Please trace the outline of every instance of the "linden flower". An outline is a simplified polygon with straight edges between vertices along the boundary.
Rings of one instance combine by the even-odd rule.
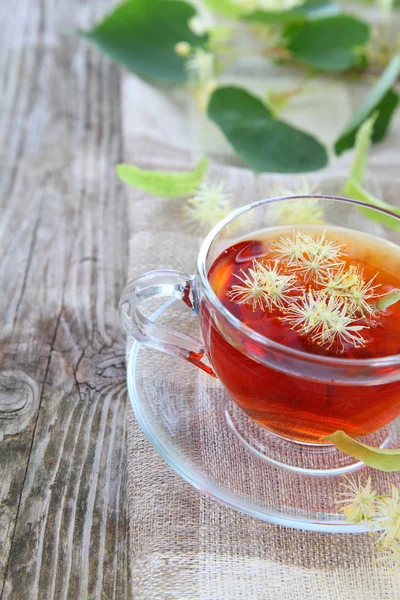
[[[268,292],[260,277],[260,266],[257,261],[253,261],[253,269],[250,267],[247,274],[242,270],[243,277],[235,275],[242,283],[237,285],[233,285],[231,289],[228,293],[229,297],[238,304],[249,304],[254,311],[258,307],[263,310],[265,305],[268,301]]]
[[[381,285],[372,285],[378,274],[375,275],[372,279],[367,282],[365,281],[363,269],[353,265],[349,267],[343,265],[335,272],[330,271],[321,276],[323,291],[329,294],[345,298],[352,308],[360,313],[363,317],[374,314],[375,310],[374,306],[368,302],[378,297],[374,290]]]
[[[214,78],[215,58],[213,54],[204,50],[201,48],[196,48],[186,64],[189,77],[189,80],[197,82],[208,82]]]
[[[349,305],[339,300],[338,304],[327,305],[323,314],[322,329],[312,336],[312,340],[319,344],[326,345],[328,349],[336,342],[338,351],[344,351],[345,344],[349,344],[355,347],[361,347],[365,345],[365,341],[360,332],[366,327],[357,324],[359,319],[353,317],[353,312],[349,312]]]
[[[399,489],[392,485],[392,495],[381,499],[378,508],[378,519],[381,525],[385,530],[381,538],[386,543],[395,540],[400,540],[400,506]]]
[[[335,263],[330,259],[326,258],[321,255],[316,255],[312,254],[306,255],[303,254],[297,261],[296,272],[303,275],[305,281],[309,281],[311,279],[318,281],[323,273],[324,273],[330,268],[335,265],[339,265],[341,263]]]
[[[375,514],[375,503],[377,495],[376,491],[371,489],[371,478],[368,476],[367,483],[363,486],[361,483],[361,479],[360,477],[358,483],[353,479],[346,477],[347,483],[340,483],[348,491],[338,494],[345,497],[341,500],[336,501],[339,504],[343,504],[343,510],[346,520],[353,523],[358,523],[365,520],[371,520]]]
[[[321,276],[321,283],[323,291],[329,294],[336,295],[340,295],[348,292],[351,287],[357,285],[359,282],[359,276],[356,267],[352,266],[348,267],[343,263],[337,271],[329,270]]]
[[[260,280],[265,284],[268,294],[267,306],[271,311],[273,307],[277,307],[283,309],[291,298],[290,293],[295,290],[294,284],[297,278],[293,275],[284,275],[279,271],[279,267],[276,261],[271,269],[271,264],[259,264],[259,274]]]
[[[307,236],[307,240],[310,237],[312,241],[306,249],[310,256],[319,256],[322,258],[330,260],[334,260],[343,255],[343,245],[340,245],[337,241],[333,240],[327,240],[325,237],[326,233],[324,230],[323,233],[315,240],[310,236]]]
[[[229,214],[232,209],[232,196],[225,188],[225,182],[211,184],[203,183],[193,197],[187,200],[187,203],[183,209],[183,218],[186,223],[193,232],[208,232],[215,225]]]
[[[283,320],[288,322],[296,330],[301,334],[310,334],[310,340],[321,345],[326,345],[328,349],[336,342],[338,352],[343,350],[346,343],[358,347],[363,346],[365,341],[360,333],[365,327],[356,323],[360,320],[354,317],[354,311],[342,300],[333,296],[327,297],[322,296],[317,292],[310,291],[300,301],[292,303],[288,309]]]
[[[299,262],[305,250],[304,236],[302,235],[300,236],[298,232],[295,238],[291,239],[288,237],[281,237],[278,242],[273,243],[274,251],[278,254],[283,258],[286,259],[289,266],[295,264]],[[310,236],[309,241],[313,240]]]
[[[321,311],[321,298],[311,291],[306,295],[304,295],[301,301],[293,302],[287,310],[286,315],[282,320],[287,321],[291,324],[292,328],[304,334],[312,333],[314,331],[321,325],[320,311]]]
[[[271,264],[263,264],[253,259],[253,267],[247,274],[242,270],[244,277],[236,276],[243,284],[233,285],[228,294],[230,298],[239,304],[247,304],[251,305],[254,311],[258,305],[262,310],[266,309],[270,311],[274,308],[284,309],[291,298],[290,294],[295,290],[294,284],[296,280],[295,276],[289,275],[281,275],[277,261],[272,267]]]
[[[287,225],[310,224],[320,224],[324,223],[323,211],[320,203],[318,199],[305,197],[281,202],[271,203],[268,215],[269,222],[272,220],[281,224]],[[290,196],[307,196],[320,193],[316,188],[316,184],[312,185],[307,179],[303,179],[300,184],[293,189],[285,188],[278,184],[268,191],[269,195]]]
[[[372,285],[378,274],[377,274],[368,282],[366,282],[361,278],[358,283],[350,288],[350,290],[346,296],[349,300],[352,306],[358,310],[363,316],[375,314],[375,307],[367,301],[377,298],[379,296],[374,291],[380,285]]]
[[[325,231],[316,239],[309,235],[298,231],[293,239],[286,237],[281,237],[279,241],[274,244],[275,251],[288,261],[289,265],[296,270],[296,273],[301,274],[306,281],[312,279],[318,281],[325,276],[331,270],[336,267],[340,267],[342,263],[338,260],[343,254],[341,245],[337,241],[325,239]]]

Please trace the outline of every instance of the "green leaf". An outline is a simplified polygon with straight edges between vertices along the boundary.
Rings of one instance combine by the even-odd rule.
[[[242,15],[242,19],[249,21],[265,23],[266,24],[283,24],[287,25],[295,23],[300,23],[328,16],[334,15],[340,12],[340,7],[334,2],[328,0],[324,2],[319,1],[315,2],[310,2],[287,11],[273,11],[257,10],[253,12]]]
[[[373,115],[362,124],[356,135],[355,151],[353,160],[350,171],[350,178],[362,185],[364,177],[368,156],[368,151],[371,145],[374,126],[378,116],[377,111]]]
[[[400,301],[400,290],[393,290],[393,291],[387,294],[386,294],[377,301],[374,303],[377,310],[384,310],[394,304]]]
[[[395,449],[391,450],[372,447],[361,443],[348,436],[344,431],[339,430],[329,436],[325,436],[320,440],[332,442],[339,450],[348,455],[356,458],[369,466],[382,471],[390,472],[400,470],[400,449]]]
[[[373,128],[377,118],[377,113],[375,113],[363,123],[356,134],[354,158],[350,170],[350,174],[341,191],[342,195],[346,196],[372,206],[378,207],[400,216],[400,209],[385,202],[377,198],[363,189],[362,185],[368,156],[368,151],[372,141]],[[358,209],[368,218],[384,225],[396,231],[400,231],[400,220],[384,213],[378,212],[370,208]]]
[[[347,15],[337,15],[307,22],[302,27],[291,28],[287,33],[289,41],[286,47],[293,57],[311,67],[328,71],[342,71],[353,67],[359,60],[359,48],[365,45],[369,39],[371,30],[368,24],[354,17]]]
[[[133,187],[141,189],[155,196],[174,198],[187,196],[195,191],[204,178],[208,165],[207,157],[203,157],[193,170],[177,173],[144,170],[134,166],[126,164],[120,164],[116,166],[116,172],[120,179]]]
[[[120,5],[100,23],[95,26],[91,31],[83,32],[84,36],[95,44],[117,62],[142,77],[166,83],[183,83],[186,79],[185,63],[184,59],[176,54],[174,49],[176,44],[181,41],[185,41],[194,46],[201,46],[205,44],[208,36],[197,36],[189,28],[188,21],[196,15],[195,9],[190,5],[182,1],[168,0],[131,0]]]
[[[231,19],[236,19],[240,17],[243,13],[243,9],[238,5],[236,5],[228,0],[204,0],[204,4],[211,10],[219,14]]]
[[[394,214],[400,216],[400,209],[377,198],[363,189],[359,183],[350,177],[346,182],[342,190],[342,195],[352,199],[357,200],[371,206],[381,208]],[[377,222],[395,231],[400,231],[400,219],[397,219],[390,215],[376,211],[371,208],[360,208],[360,211],[368,218]]]
[[[350,121],[347,125],[335,144],[335,151],[338,156],[348,149],[353,147],[357,131],[361,125],[370,115],[376,111],[379,113],[374,126],[372,138],[373,142],[377,142],[383,138],[389,125],[393,113],[399,101],[398,95],[391,89],[396,81],[400,71],[400,57],[395,55],[377,83],[367,96]]]
[[[271,172],[294,173],[311,171],[319,169],[325,166],[327,161],[326,149],[312,136],[276,119],[272,113],[260,100],[243,89],[235,87],[221,87],[213,92],[208,107],[208,116],[220,128],[239,156],[256,172],[266,171]]]

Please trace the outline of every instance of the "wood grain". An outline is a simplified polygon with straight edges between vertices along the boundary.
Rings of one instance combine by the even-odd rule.
[[[126,274],[127,241],[126,200],[112,169],[121,158],[120,79],[119,70],[75,33],[89,27],[112,6],[110,0],[55,2],[51,0],[16,0],[0,9],[2,37],[0,52],[0,264],[2,325],[0,343],[0,599],[126,599],[132,597],[129,581],[125,473],[125,429],[124,338],[119,323],[117,307]]]

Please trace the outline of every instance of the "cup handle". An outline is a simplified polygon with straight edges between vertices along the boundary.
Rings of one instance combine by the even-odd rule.
[[[131,281],[124,290],[120,302],[120,315],[125,330],[138,341],[146,345],[176,357],[183,358],[209,374],[215,376],[213,369],[203,361],[206,357],[203,342],[197,338],[171,329],[155,322],[144,316],[140,310],[140,303],[155,297],[174,297],[183,301],[193,312],[197,313],[197,297],[194,284],[195,276],[190,276],[182,272],[175,270],[162,269],[148,272]]]

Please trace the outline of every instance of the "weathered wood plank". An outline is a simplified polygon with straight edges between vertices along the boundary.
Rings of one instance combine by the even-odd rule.
[[[110,1],[82,2],[76,0],[55,5],[51,0],[17,0],[8,15],[3,8],[0,15],[4,33],[0,55],[1,112],[0,117],[0,235],[2,292],[0,302],[2,316],[0,394],[0,576],[1,598],[58,598],[130,598],[125,487],[125,423],[124,344],[116,307],[126,273],[127,239],[125,198],[113,174],[113,166],[121,157],[119,71],[75,34],[76,29],[88,27],[110,7]]]

